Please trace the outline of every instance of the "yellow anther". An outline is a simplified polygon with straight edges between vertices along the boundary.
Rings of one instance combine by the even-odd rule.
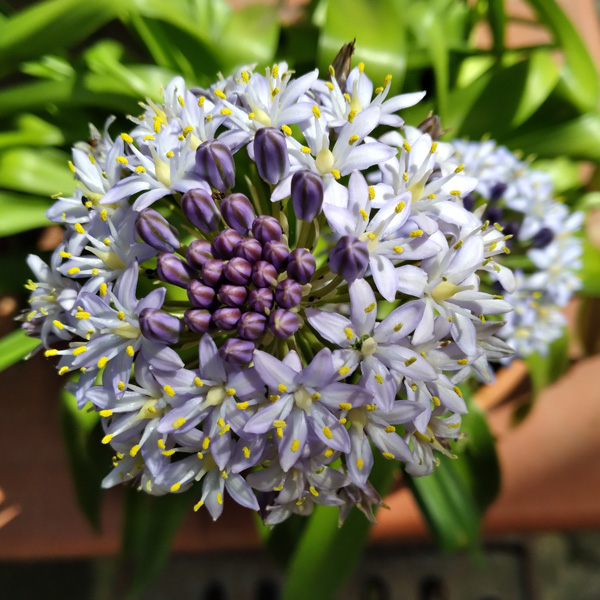
[[[117,451],[116,455],[119,460],[121,460],[125,457],[124,456],[122,453],[118,452]]]
[[[203,107],[205,100],[205,96],[200,96],[200,98],[198,100],[198,105],[199,107]]]
[[[224,471],[222,471],[221,474],[222,479],[227,479],[228,477],[227,473]]]
[[[408,367],[415,363],[417,359],[416,357],[412,357],[408,359],[407,359],[404,364]]]
[[[81,235],[85,233],[85,231],[83,227],[80,223],[76,223],[74,226],[75,229],[77,233],[81,234]]]
[[[374,186],[369,186],[368,188],[369,200],[373,200],[375,197],[375,190]]]
[[[166,153],[166,157],[169,158],[173,158],[174,156],[175,155],[173,151],[169,151]]]
[[[382,375],[378,373],[375,375],[375,379],[378,384],[382,384],[384,383],[384,379]]]
[[[433,441],[433,438],[425,434],[419,433],[421,432],[416,431],[414,434],[417,439],[430,443]]]
[[[404,172],[403,175],[403,180],[406,182],[408,182],[409,178],[409,176],[407,172]]]
[[[115,158],[116,162],[121,164],[126,165],[128,164],[128,160],[127,158],[122,156],[119,156]]]
[[[333,439],[333,435],[329,427],[327,426],[326,426],[322,428],[323,433],[327,439]]]
[[[85,346],[79,346],[73,350],[73,355],[76,356],[77,356],[87,351],[87,347]]]
[[[280,91],[278,87],[274,87],[271,93],[271,96],[272,98],[277,95]]]
[[[245,446],[244,446],[242,450],[245,458],[247,459],[250,458],[250,454],[251,454],[249,447]]]
[[[360,209],[359,212],[365,222],[366,221],[368,220],[368,214],[365,209]]]
[[[349,138],[348,143],[349,145],[353,145],[355,143],[359,140],[359,136],[355,134]]]
[[[99,274],[99,270],[97,268],[93,268],[95,269],[92,269],[91,275],[95,277],[96,276]]]
[[[177,96],[178,103],[179,103],[181,107],[184,107],[185,103],[185,102],[184,98],[180,95]]]
[[[108,357],[104,356],[97,361],[97,367],[101,369],[101,368],[105,367],[108,362]]]
[[[64,366],[59,369],[58,374],[61,376],[68,372],[69,368],[68,366]]]
[[[343,376],[347,375],[350,370],[350,367],[346,366],[344,366],[340,368],[338,372],[341,376]]]
[[[101,443],[105,445],[109,443],[112,440],[113,436],[112,434],[108,434],[104,436],[101,442]]]
[[[404,251],[403,247],[399,246],[394,246],[393,249],[394,252],[398,254],[400,254],[404,252]]]
[[[435,396],[432,396],[432,400],[435,406],[439,406],[441,405],[441,401],[440,401],[439,397]]]
[[[294,440],[292,443],[291,448],[290,448],[292,452],[297,452],[299,449],[300,445],[300,441],[298,440]]]
[[[225,422],[223,418],[219,418],[217,421],[217,425],[220,427],[224,427],[225,426]]]
[[[286,427],[287,423],[283,420],[279,420],[279,419],[273,421],[273,426],[276,428],[282,428]]]
[[[392,75],[391,74],[387,74],[384,79],[384,85],[386,86],[390,83],[392,79]]]
[[[54,320],[53,323],[53,325],[59,329],[64,329],[64,325],[59,321],[58,320]]]
[[[458,359],[457,362],[460,365],[467,365],[469,364],[469,360],[466,358],[462,359]]]
[[[435,199],[436,197],[436,195],[434,194],[430,194],[426,197],[429,199]]]
[[[385,88],[382,86],[378,86],[380,87],[375,88],[375,94],[377,95],[383,92]]]
[[[410,237],[413,238],[420,237],[424,234],[423,230],[419,229],[418,229],[416,230],[415,230],[410,233]]]
[[[454,385],[453,390],[458,396],[462,398],[463,396],[462,391],[456,385],[455,387]]]
[[[165,443],[163,439],[159,439],[157,442],[158,447],[161,449],[165,449]]]
[[[217,500],[218,504],[222,505],[223,503],[222,497],[221,493],[218,493],[217,496]]]
[[[204,382],[199,378],[201,377],[196,376],[194,379],[194,384],[198,387],[202,387],[204,386]]]
[[[185,137],[194,130],[194,127],[190,125],[188,126],[186,126],[182,131],[183,136]]]
[[[407,152],[410,152],[411,150],[411,145],[407,142],[409,141],[404,140],[403,144],[402,145],[403,149]]]
[[[284,134],[288,136],[290,136],[292,135],[292,131],[290,127],[289,126],[284,124],[284,125],[281,126],[281,129]]]
[[[173,429],[178,429],[183,426],[186,422],[186,419],[182,417],[181,417],[177,419],[172,423],[172,424]]]
[[[68,164],[69,168],[73,173],[77,172],[75,170],[74,164],[69,159]]]
[[[121,133],[120,136],[122,140],[128,143],[133,143],[133,139],[131,136],[126,133]]]
[[[339,408],[342,410],[351,410],[352,408],[352,404],[343,402],[339,404]]]
[[[375,404],[371,404],[373,405],[365,405],[366,410],[369,411],[373,411],[377,409],[377,405]]]
[[[465,167],[466,166],[462,163],[456,167],[456,168],[454,172],[456,173],[460,173],[460,172],[464,171]]]
[[[321,394],[317,392],[314,392],[311,397],[312,401],[317,401],[321,398]]]
[[[241,74],[242,79],[244,83],[248,83],[250,78],[247,72],[248,71],[242,71]]]
[[[320,118],[321,117],[321,113],[319,108],[317,105],[313,105],[312,110],[313,113],[316,118]]]
[[[333,169],[332,168],[331,173],[337,181],[338,180],[342,177],[341,176],[340,171],[337,169]]]
[[[363,62],[359,62],[358,67],[360,73],[364,72],[364,70],[365,66]]]
[[[459,423],[461,422],[456,422],[458,423],[448,424],[447,427],[452,429],[459,428],[461,424]]]
[[[277,388],[280,393],[284,393],[287,392],[287,386],[282,383],[283,384],[279,384]]]
[[[392,433],[396,432],[396,428],[392,425],[388,425],[390,426],[385,427],[384,431],[387,433]]]
[[[354,109],[349,112],[347,120],[349,121],[347,122],[353,123],[353,121],[357,113],[357,110]]]
[[[271,394],[270,396],[269,394],[269,399],[272,403],[275,402],[280,399],[280,396],[278,395]]]
[[[117,318],[121,321],[125,321],[126,316],[124,311],[118,311],[117,314]]]
[[[250,112],[249,114],[248,112],[248,118],[251,120],[255,119],[255,114],[254,112]]]
[[[80,272],[80,268],[76,267],[73,267],[69,269],[68,272],[69,275],[73,275],[78,273]]]
[[[130,345],[126,347],[126,352],[129,357],[133,357],[135,353],[134,347]]]
[[[276,433],[279,438],[283,438],[283,428],[277,428],[276,431]]]
[[[227,116],[231,115],[232,113],[231,109],[227,108],[223,108],[220,110],[220,114]]]
[[[209,437],[205,437],[207,438],[204,438],[202,445],[203,450],[207,450],[210,444],[211,440],[211,438]]]
[[[175,449],[172,449],[168,450],[164,450],[160,453],[164,456],[173,456],[171,455],[175,454]]]
[[[245,410],[248,408],[249,404],[250,403],[246,401],[244,402],[240,402],[236,403],[236,407],[241,410]]]
[[[395,327],[394,325],[394,330],[395,332],[399,332],[402,328],[403,327],[403,323],[399,322]]]
[[[109,409],[103,409],[105,410],[101,410],[99,413],[101,417],[109,417],[113,415],[113,411]]]
[[[330,82],[328,81],[324,84],[330,89],[328,90],[333,91],[334,89],[334,85]]]
[[[486,321],[485,315],[481,314],[480,313],[479,318],[482,323],[485,323]]]
[[[90,201],[86,201],[85,204],[86,208],[91,208],[93,207],[93,203]]]
[[[181,482],[176,482],[178,483],[173,484],[170,489],[171,492],[175,492],[179,490],[181,487]]]
[[[69,258],[73,255],[71,253],[63,251],[62,251],[59,253],[60,257],[65,258]]]
[[[163,388],[164,392],[168,395],[172,397],[175,396],[175,392],[173,389],[170,385],[164,385]]]
[[[356,461],[356,463],[358,470],[362,470],[364,466],[364,462],[363,459],[359,458]]]
[[[235,396],[236,392],[237,391],[233,388],[230,388],[226,389],[226,394],[229,396]]]
[[[196,513],[204,504],[204,503],[201,499],[199,502],[194,505],[193,509]]]
[[[406,203],[402,201],[396,205],[395,209],[394,209],[397,214],[401,212],[406,206]]]
[[[351,341],[354,339],[355,335],[352,329],[348,327],[347,326],[344,330],[344,332],[348,340]]]
[[[319,492],[315,489],[315,487],[311,485],[309,489],[310,492],[313,496],[317,497],[319,496]]]
[[[131,457],[135,457],[139,451],[140,450],[140,446],[139,445],[135,445],[131,448],[130,453],[130,455]]]
[[[160,133],[162,127],[161,123],[157,118],[155,121],[154,119],[153,128],[155,133]]]
[[[331,457],[333,454],[335,449],[329,448],[324,452],[324,456],[327,458]]]
[[[111,240],[110,242],[110,238],[106,237],[103,241],[104,245],[106,246],[110,246]]]
[[[383,456],[388,459],[393,459],[395,458],[394,454],[387,452],[383,452],[382,455]]]
[[[45,357],[57,356],[56,355],[58,354],[58,350],[54,349],[49,349],[44,352]]]
[[[452,195],[457,197],[461,195],[461,192],[458,190],[453,190],[449,193]]]
[[[302,146],[301,148],[301,152],[306,154],[310,154],[311,152],[310,147],[306,146]]]
[[[144,142],[145,141],[152,141],[156,138],[152,135],[147,135],[143,137]]]
[[[279,66],[278,65],[274,65],[272,69],[272,77],[273,79],[277,79],[279,70]]]

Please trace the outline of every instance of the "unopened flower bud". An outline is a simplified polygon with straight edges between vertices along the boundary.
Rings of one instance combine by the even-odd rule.
[[[226,307],[215,310],[212,316],[213,322],[219,329],[230,330],[235,328],[241,316],[241,312],[238,308]]]
[[[168,223],[166,219],[156,211],[152,209],[145,209],[139,213],[136,222],[136,229],[142,240],[152,247],[162,252],[172,252],[180,247],[180,243],[177,229]]]
[[[139,324],[142,335],[146,338],[152,341],[169,344],[177,344],[180,334],[182,330],[182,324],[178,318],[162,310],[150,308],[145,308],[140,312],[139,319]]]
[[[369,252],[366,244],[353,236],[343,236],[332,250],[329,256],[329,265],[332,272],[343,277],[349,283],[363,276],[366,270],[369,259]]]
[[[282,339],[286,339],[293,335],[298,330],[299,322],[297,315],[295,313],[279,308],[271,312],[269,319],[269,324],[270,328],[276,336]]]
[[[282,271],[285,267],[286,262],[290,253],[288,246],[283,241],[268,241],[263,248],[263,253],[264,259],[272,264],[278,271]]]
[[[418,127],[419,130],[430,135],[433,141],[437,141],[443,135],[448,131],[446,130],[442,130],[440,117],[438,115],[434,115],[430,114]]]
[[[280,307],[289,309],[298,305],[302,298],[302,289],[299,283],[291,279],[287,279],[278,283],[275,289],[275,296],[277,303]]]
[[[227,280],[236,285],[244,285],[249,283],[252,272],[252,265],[245,259],[239,257],[235,257],[229,260],[225,268],[224,274]]]
[[[218,259],[211,259],[204,264],[202,270],[202,280],[208,285],[212,287],[218,286],[222,282],[225,265],[223,261]]]
[[[316,262],[314,257],[308,249],[302,248],[297,248],[291,252],[287,264],[287,272],[290,278],[295,280],[302,285],[310,282],[316,269]]]
[[[217,230],[220,218],[219,211],[210,193],[202,188],[193,189],[184,194],[181,203],[182,210],[187,219],[201,231],[205,233],[211,233]]]
[[[287,175],[290,166],[287,146],[284,134],[280,131],[274,128],[269,127],[259,128],[255,135],[253,144],[254,152],[254,157],[259,175],[264,180],[274,185],[276,184]]]
[[[554,237],[554,233],[552,229],[544,227],[533,236],[531,244],[535,248],[543,248],[549,245],[553,241]]]
[[[241,338],[249,340],[255,340],[262,336],[266,329],[267,323],[267,319],[264,315],[254,312],[248,312],[243,314],[237,325],[237,331]]]
[[[239,366],[244,366],[252,360],[254,351],[256,347],[253,342],[236,338],[230,338],[225,341],[219,352],[221,358],[228,363]]]
[[[509,221],[504,227],[503,234],[506,236],[511,235],[513,236],[517,236],[520,230],[520,223],[517,221]]]
[[[268,288],[259,288],[251,291],[248,298],[248,302],[251,309],[256,312],[263,314],[269,313],[273,306],[274,302],[274,292]]]
[[[310,222],[321,213],[323,204],[324,192],[321,178],[314,172],[307,170],[295,172],[291,182],[291,196],[294,212],[297,218],[307,222]]]
[[[186,258],[189,264],[197,269],[201,269],[206,262],[213,258],[211,243],[206,240],[199,240],[193,240],[188,247],[186,253]]]
[[[198,280],[194,279],[189,282],[187,290],[187,294],[190,301],[193,305],[203,308],[208,308],[213,304],[216,294],[215,290],[213,288],[206,285]]]
[[[490,223],[496,223],[500,222],[503,216],[504,212],[500,207],[496,206],[489,206],[485,214],[485,219],[490,221]]]
[[[235,247],[242,241],[242,236],[236,231],[232,229],[227,229],[217,235],[213,243],[213,248],[216,255],[223,259],[228,259],[234,256]]]
[[[181,258],[174,254],[163,253],[158,256],[157,263],[157,273],[159,278],[163,281],[183,288],[187,288],[189,282],[196,274],[193,269],[186,264]]]
[[[471,212],[474,209],[476,201],[475,195],[473,193],[469,193],[462,198],[463,206],[466,210]]]
[[[278,241],[282,240],[282,230],[280,224],[274,217],[262,215],[255,219],[252,225],[252,231],[255,238],[262,244],[266,243],[273,240]]]
[[[230,150],[227,145],[216,140],[211,140],[200,144],[196,151],[195,159],[196,169],[200,176],[204,179],[214,188],[219,191],[224,192],[234,186],[235,180],[235,163]]]
[[[490,201],[498,201],[504,194],[507,188],[507,184],[503,182],[499,182],[492,187],[490,191]]]
[[[218,295],[221,302],[227,306],[236,308],[242,306],[247,298],[248,292],[245,286],[224,284],[220,287]]]
[[[184,314],[184,320],[190,330],[195,333],[205,333],[209,331],[211,323],[211,314],[209,310],[198,308],[190,308]]]
[[[253,266],[252,273],[252,281],[257,288],[263,288],[276,285],[278,273],[274,266],[265,261],[259,261]]]
[[[258,240],[251,238],[245,238],[235,247],[235,255],[246,260],[251,264],[254,264],[262,258],[262,246]]]
[[[256,216],[254,209],[246,196],[241,193],[235,193],[225,197],[221,203],[220,207],[221,213],[226,223],[232,228],[242,235],[246,235],[251,228],[252,223]]]

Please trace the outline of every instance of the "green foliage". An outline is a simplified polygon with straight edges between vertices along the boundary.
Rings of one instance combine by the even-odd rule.
[[[40,341],[38,339],[27,337],[22,330],[17,330],[0,339],[0,372],[4,370],[24,358],[40,345]]]

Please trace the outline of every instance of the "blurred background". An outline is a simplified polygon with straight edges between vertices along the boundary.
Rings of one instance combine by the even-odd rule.
[[[9,599],[177,598],[181,600],[288,600],[337,598],[351,600],[591,600],[600,598],[600,314],[600,129],[598,71],[600,64],[600,4],[589,0],[474,1],[446,0],[353,0],[258,2],[246,0],[0,0],[0,335],[0,406],[0,596]],[[99,494],[99,483],[110,466],[110,455],[100,446],[96,420],[77,411],[51,364],[39,355],[26,362],[15,362],[35,346],[15,330],[14,318],[25,303],[26,255],[32,251],[45,257],[61,240],[60,228],[47,226],[44,213],[55,193],[70,194],[75,186],[67,164],[71,144],[88,136],[90,122],[101,128],[108,115],[133,113],[139,99],[159,97],[160,86],[180,72],[190,84],[205,84],[242,63],[287,60],[298,72],[330,64],[342,44],[357,37],[356,61],[365,60],[371,80],[392,72],[396,93],[428,89],[427,100],[401,114],[415,126],[433,109],[451,137],[493,138],[552,174],[557,194],[586,214],[582,290],[566,309],[569,329],[545,357],[534,356],[499,370],[495,384],[480,389],[474,400],[487,422],[484,447],[471,446],[467,469],[455,472],[444,464],[440,476],[408,483],[397,477],[372,529],[359,514],[338,531],[332,518],[298,519],[267,533],[248,511],[231,504],[217,523],[174,498],[149,499],[122,488]]]

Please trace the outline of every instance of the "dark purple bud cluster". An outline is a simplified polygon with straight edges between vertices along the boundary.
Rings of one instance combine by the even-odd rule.
[[[188,246],[185,261],[171,251],[159,255],[157,273],[162,280],[186,289],[192,307],[185,312],[184,320],[189,330],[199,334],[218,331],[234,334],[223,345],[220,351],[223,359],[242,366],[251,360],[256,341],[268,332],[284,340],[294,334],[299,326],[299,320],[294,310],[302,301],[302,286],[310,281],[315,271],[315,259],[308,249],[300,248],[291,251],[283,239],[283,233],[279,222],[271,216],[256,216],[253,206],[246,196],[238,192],[224,197],[199,189],[187,192],[182,199],[182,208],[189,221],[204,233],[215,234],[222,219],[228,227],[216,234],[211,244],[208,240],[195,240]]]
[[[363,276],[368,265],[369,255],[367,245],[354,236],[343,236],[332,250],[329,256],[329,265],[332,272],[342,277],[349,283]]]

